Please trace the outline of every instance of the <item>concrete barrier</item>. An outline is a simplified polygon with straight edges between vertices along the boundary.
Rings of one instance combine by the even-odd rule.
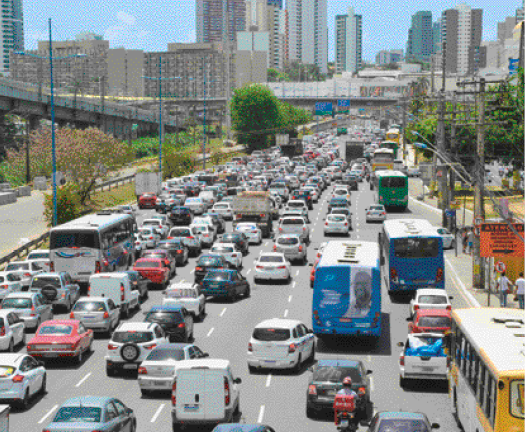
[[[47,190],[47,182],[46,177],[35,177],[33,181],[35,191],[36,190]]]
[[[3,182],[5,183],[0,183],[0,192],[3,192],[7,190],[11,189],[11,185],[7,182]]]
[[[17,197],[15,192],[0,192],[0,205],[14,203],[17,201]]]
[[[29,186],[24,186],[17,188],[17,191],[18,197],[27,196],[31,196],[31,187]]]

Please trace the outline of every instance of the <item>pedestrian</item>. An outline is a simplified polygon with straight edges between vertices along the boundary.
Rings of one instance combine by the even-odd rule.
[[[463,251],[464,255],[466,252],[466,251],[468,243],[468,233],[466,228],[462,228],[461,230],[461,234]]]
[[[471,228],[467,235],[468,243],[469,255],[472,255],[473,250],[473,246],[475,237],[474,229]]]
[[[502,273],[498,281],[498,288],[500,299],[500,307],[502,307],[506,308],[507,306],[507,297],[509,290],[509,285],[514,286],[506,276],[506,272],[502,272]]]
[[[515,292],[517,299],[519,303],[519,308],[521,309],[525,309],[525,282],[524,273],[520,271],[519,277],[515,282],[516,291]]]

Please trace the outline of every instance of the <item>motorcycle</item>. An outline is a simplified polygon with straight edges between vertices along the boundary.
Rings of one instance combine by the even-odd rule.
[[[341,432],[356,432],[358,428],[358,424],[355,417],[356,415],[355,411],[343,411],[338,413],[337,418],[338,419],[337,430]]]

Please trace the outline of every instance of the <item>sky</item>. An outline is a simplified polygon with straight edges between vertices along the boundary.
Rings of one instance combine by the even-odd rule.
[[[73,40],[76,34],[86,31],[91,31],[103,35],[105,39],[110,41],[110,48],[123,47],[130,49],[142,49],[146,51],[165,51],[169,42],[195,42],[195,0],[165,0],[128,2],[120,0],[89,1],[85,0],[63,0],[52,2],[23,2],[25,37],[25,50],[36,49],[38,40],[48,39],[48,18],[52,19],[52,40]],[[334,59],[334,32],[335,14],[345,14],[348,6],[354,6],[356,14],[361,14],[363,18],[363,59],[373,61],[377,52],[383,49],[405,49],[411,15],[420,10],[431,10],[435,22],[443,10],[456,7],[460,2],[451,1],[391,0],[361,0],[360,2],[343,0],[328,0],[329,61]],[[483,40],[497,40],[497,22],[502,21],[508,16],[514,16],[516,8],[521,7],[523,2],[508,0],[478,0],[466,3],[473,8],[483,8]]]

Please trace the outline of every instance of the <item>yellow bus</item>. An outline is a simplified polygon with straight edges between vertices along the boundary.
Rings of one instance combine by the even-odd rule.
[[[387,170],[394,170],[394,158],[395,158],[393,150],[384,148],[380,148],[375,150],[372,158],[372,171]]]
[[[525,315],[522,310],[505,308],[485,308],[456,309],[452,313],[452,325],[449,354],[450,363],[449,378],[449,388],[453,415],[465,432],[523,432],[525,428],[524,411],[525,329]]]
[[[397,143],[399,147],[400,142],[400,138],[401,134],[400,135],[400,130],[395,128],[390,128],[386,133],[385,137],[386,141],[392,141]]]

